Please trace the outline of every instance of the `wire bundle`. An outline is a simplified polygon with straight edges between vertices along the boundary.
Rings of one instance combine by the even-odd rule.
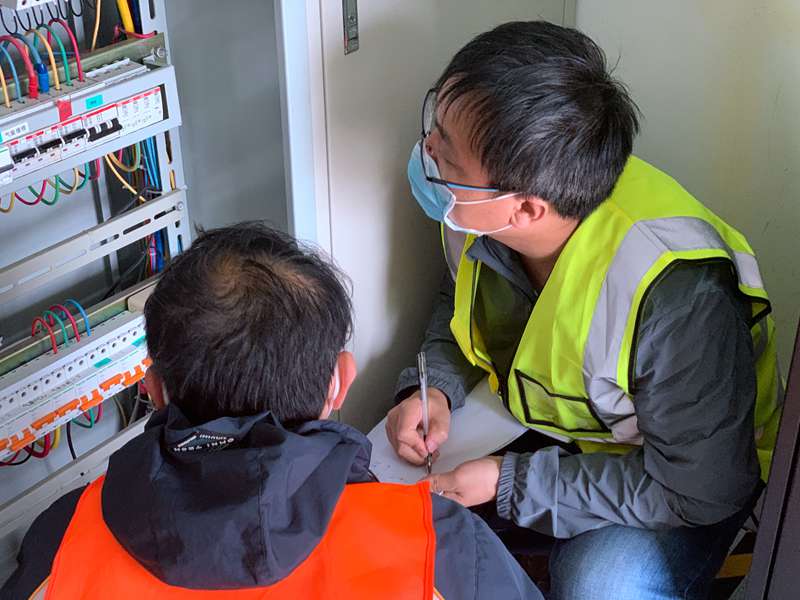
[[[11,213],[17,201],[28,206],[34,206],[41,203],[47,206],[55,206],[62,194],[69,195],[83,189],[88,181],[98,179],[100,170],[96,167],[93,173],[88,162],[81,173],[76,167],[72,171],[73,178],[72,183],[67,183],[59,174],[53,179],[48,178],[42,181],[38,190],[33,186],[28,186],[28,192],[34,196],[33,200],[26,199],[20,192],[13,192],[6,208],[0,203],[0,213]],[[51,198],[47,198],[46,193],[49,186],[54,192]]]
[[[53,328],[58,326],[62,337],[62,344],[67,347],[70,343],[65,319],[72,328],[75,342],[79,342],[81,338],[76,319],[66,305],[71,305],[83,320],[84,324],[84,332],[87,337],[91,335],[91,326],[86,311],[80,303],[73,299],[69,299],[62,303],[52,305],[33,321],[31,331],[33,337],[41,330],[46,331],[50,340],[54,354],[58,353],[58,346]],[[8,461],[0,461],[0,466],[20,466],[32,458],[43,459],[59,446],[61,435],[60,427],[54,431],[46,434],[38,440],[18,451]],[[98,406],[96,413],[91,410],[84,413],[89,424],[77,423],[83,427],[91,428],[102,418],[102,406]],[[74,451],[71,441],[70,424],[67,424],[67,432],[70,444],[71,450]],[[17,460],[24,449],[26,455],[22,460]]]
[[[66,305],[71,305],[78,313],[84,324],[84,332],[86,336],[91,336],[91,326],[86,312],[80,303],[73,299],[69,299],[61,304],[54,304],[33,320],[31,328],[31,335],[34,336],[41,331],[46,331],[50,339],[54,355],[58,353],[58,345],[53,327],[59,325],[62,338],[62,345],[69,346],[70,340],[64,320],[67,320],[72,328],[75,342],[80,341],[80,334],[76,320]]]
[[[116,154],[112,153],[105,156],[105,163],[112,175],[119,181],[122,186],[134,196],[134,203],[143,203],[149,200],[143,196],[146,190],[159,194],[163,191],[159,165],[157,146],[154,138],[148,138],[142,142],[121,150]],[[162,232],[157,232],[145,238],[147,260],[144,273],[148,277],[163,270],[165,263],[165,244]]]
[[[72,86],[72,75],[66,49],[62,41],[55,33],[53,27],[57,25],[65,30],[69,38],[76,64],[78,81],[83,81],[84,77],[78,44],[74,33],[65,20],[57,14],[48,22],[36,20],[35,26],[29,22],[24,35],[18,32],[18,26],[14,31],[0,37],[1,44],[0,49],[0,58],[4,58],[15,84],[17,102],[24,102],[18,73],[14,62],[8,50],[9,45],[13,45],[23,62],[28,78],[28,95],[33,99],[38,98],[39,92],[48,93],[51,83],[57,90],[61,90],[61,81],[53,47],[54,39],[61,59],[64,81],[68,86]],[[5,71],[0,67],[0,84],[2,88],[4,104],[8,109],[12,106],[8,91]],[[50,73],[39,50],[40,41],[44,49],[50,69]],[[0,18],[2,18],[2,9],[0,9]],[[47,32],[47,37],[43,34],[43,30]]]

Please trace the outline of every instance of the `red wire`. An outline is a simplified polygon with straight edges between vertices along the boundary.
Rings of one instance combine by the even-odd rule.
[[[119,40],[123,33],[126,36],[135,38],[136,39],[148,39],[154,37],[156,34],[156,32],[152,32],[147,34],[142,34],[135,32],[128,31],[124,29],[119,25],[115,25],[114,30],[114,34],[112,42],[113,43]]]
[[[21,451],[17,451],[12,458],[7,461],[0,461],[0,466],[12,466],[16,463],[14,461],[16,460],[20,452]]]
[[[39,324],[45,328],[46,328],[50,338],[52,347],[54,353],[58,353],[58,348],[53,330],[52,329],[41,316],[35,318],[32,324],[31,331],[31,337],[35,336],[37,332],[37,324]]]
[[[43,180],[40,192],[34,201],[29,201],[24,199],[20,194],[15,192],[16,198],[21,202],[26,205],[32,206],[37,204],[41,201],[44,196],[48,182],[47,180]]]
[[[50,450],[50,434],[44,435],[43,442],[44,445],[43,450],[39,451],[35,449],[35,443],[31,445],[26,447],[25,450],[35,458],[45,458],[49,454]]]
[[[94,181],[100,178],[100,159],[97,159],[93,162],[94,166],[94,172],[90,179],[90,180]]]
[[[77,324],[73,316],[63,305],[59,304],[55,304],[48,309],[54,313],[56,309],[64,312],[66,316],[69,320],[73,328],[74,333],[75,337],[75,341],[80,341],[80,335],[78,331]]]
[[[84,77],[78,44],[74,33],[65,21],[61,19],[53,19],[47,24],[50,25],[56,23],[60,24],[66,31],[70,39],[75,56],[78,73],[78,77],[79,81],[84,81]],[[52,33],[48,30],[48,43],[50,43],[52,39]]]
[[[22,58],[29,78],[28,87],[28,95],[33,99],[38,98],[38,77],[28,54],[29,49],[17,39],[9,35],[0,36],[0,41],[7,41],[15,46],[15,47]]]
[[[97,406],[97,412],[95,416],[95,424],[101,420],[103,413],[103,407],[102,403]]]

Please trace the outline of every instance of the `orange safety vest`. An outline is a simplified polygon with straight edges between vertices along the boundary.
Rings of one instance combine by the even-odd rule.
[[[133,558],[116,540],[103,519],[101,501],[103,476],[89,485],[81,497],[54,561],[44,597],[50,599],[166,600],[196,598],[221,599],[346,598],[350,600],[379,598],[427,600],[440,597],[434,590],[435,534],[433,523],[429,485],[426,481],[413,486],[378,483],[351,484],[346,486],[334,511],[327,531],[315,549],[287,578],[270,586],[246,589],[205,591],[176,587],[160,581]]]

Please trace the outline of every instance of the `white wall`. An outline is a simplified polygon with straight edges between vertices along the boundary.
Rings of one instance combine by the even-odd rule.
[[[800,4],[797,0],[669,0],[577,0],[577,26],[602,46],[613,64],[619,56],[617,75],[628,84],[645,117],[635,153],[671,174],[703,202],[746,234],[759,256],[762,272],[771,296],[779,330],[779,352],[786,372],[800,309],[800,260],[797,241],[800,222]]]
[[[321,14],[330,181],[331,243],[334,258],[352,278],[354,286],[355,328],[353,347],[361,372],[342,412],[342,419],[366,430],[375,424],[388,410],[397,376],[402,368],[413,363],[444,267],[435,224],[424,217],[410,193],[405,171],[410,151],[421,131],[420,113],[423,96],[455,52],[477,34],[507,20],[545,18],[561,24],[570,2],[562,0],[507,0],[499,4],[476,0],[372,0],[358,3],[360,24],[360,50],[347,56],[343,55],[342,2],[321,2]]]

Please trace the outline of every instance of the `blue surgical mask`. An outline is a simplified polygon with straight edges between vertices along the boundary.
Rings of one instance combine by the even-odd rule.
[[[467,228],[456,224],[451,217],[452,211],[456,204],[483,204],[506,199],[518,193],[510,193],[489,199],[467,202],[459,202],[451,189],[445,185],[429,181],[425,175],[425,170],[434,178],[441,179],[436,163],[426,151],[420,153],[420,142],[419,140],[412,150],[408,165],[407,173],[412,192],[416,200],[428,217],[436,221],[443,223],[453,230],[476,235],[485,235],[499,232],[510,228],[511,224],[495,230],[485,231]],[[426,162],[423,170],[422,159]]]

